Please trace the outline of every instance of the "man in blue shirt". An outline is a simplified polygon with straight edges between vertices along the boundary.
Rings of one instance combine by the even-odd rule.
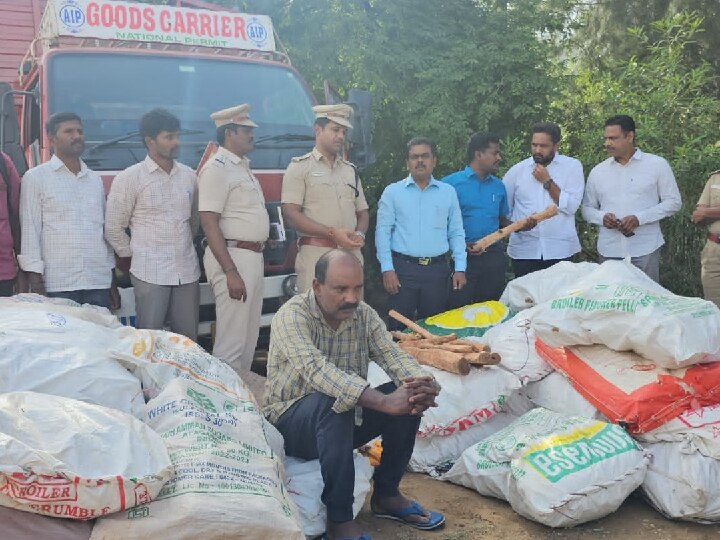
[[[506,257],[502,243],[493,244],[485,251],[478,251],[471,247],[474,242],[495,231],[510,224],[506,190],[502,181],[495,175],[501,162],[500,143],[499,137],[490,133],[475,133],[470,137],[467,154],[469,165],[462,170],[445,177],[441,180],[455,189],[459,201],[469,257],[467,263],[467,286],[461,289],[452,291],[450,295],[450,307],[455,308],[473,303],[499,299],[505,287]]]
[[[465,284],[465,271],[466,263],[465,238],[459,204],[454,189],[433,178],[432,173],[436,163],[436,145],[431,139],[418,137],[408,141],[406,153],[409,176],[386,187],[379,202],[377,215],[376,238],[377,256],[381,266],[384,288],[390,294],[389,307],[411,319],[420,319],[446,310],[451,272],[446,255],[449,249],[452,253],[455,271],[452,275],[452,290],[461,290]],[[404,326],[394,321],[390,321],[390,329],[399,329]]]

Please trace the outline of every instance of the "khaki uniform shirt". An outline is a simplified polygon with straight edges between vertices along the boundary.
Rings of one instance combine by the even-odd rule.
[[[332,165],[315,147],[310,153],[294,158],[288,167],[283,179],[281,201],[285,203],[300,205],[302,213],[311,219],[325,226],[355,231],[357,224],[357,212],[368,209],[361,183],[357,181],[357,197],[356,193],[356,176],[354,168],[350,163],[338,157]]]
[[[210,158],[198,176],[199,202],[199,211],[208,211],[220,214],[219,225],[225,239],[263,242],[267,240],[269,235],[269,217],[265,205],[265,200],[259,181],[251,172],[248,159],[239,157],[221,146],[214,156]]]
[[[712,208],[720,206],[720,169],[710,174],[703,191],[697,204],[700,205],[706,205]],[[709,225],[708,230],[712,233],[720,233],[720,220],[716,220]]]
[[[395,344],[380,317],[370,306],[361,302],[352,318],[343,321],[335,331],[326,322],[317,304],[314,292],[310,291],[292,298],[281,307],[272,320],[270,346],[268,357],[264,414],[270,422],[276,422],[285,411],[299,399],[313,392],[319,392],[335,398],[333,409],[338,414],[354,409],[362,393],[370,385],[366,379],[369,361],[374,361],[388,374],[396,385],[400,386],[406,377],[430,376],[414,359]],[[361,409],[356,407],[356,424],[361,424]]]

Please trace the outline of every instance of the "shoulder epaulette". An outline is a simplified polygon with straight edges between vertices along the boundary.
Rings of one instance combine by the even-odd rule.
[[[310,152],[304,155],[294,157],[290,160],[293,162],[296,162],[303,161],[309,158],[312,154],[312,152]]]
[[[340,158],[341,161],[346,164],[352,167],[352,168],[357,170],[357,167],[351,162],[343,158]]]

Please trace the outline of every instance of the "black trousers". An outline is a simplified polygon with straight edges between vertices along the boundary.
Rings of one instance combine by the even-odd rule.
[[[400,257],[394,256],[393,261],[394,268],[401,286],[399,292],[394,295],[389,295],[389,308],[395,310],[412,320],[420,319],[437,314],[447,309],[449,288],[450,267],[444,260],[424,266]],[[392,319],[388,322],[390,330],[404,330],[404,325]]]
[[[462,289],[450,291],[449,308],[456,308],[475,303],[499,299],[503,292],[506,284],[506,273],[507,259],[503,247],[498,244],[494,244],[481,254],[477,255],[468,254],[467,260],[466,285]]]
[[[110,288],[106,289],[87,289],[70,291],[54,292],[48,293],[48,297],[64,298],[73,300],[81,304],[86,303],[102,307],[109,308],[110,306]]]
[[[546,260],[542,259],[512,259],[512,265],[515,278],[521,277],[533,272],[546,269],[562,261],[572,261],[573,257],[571,257],[560,259],[550,259]]]
[[[382,459],[374,474],[374,493],[381,496],[394,496],[399,494],[399,484],[413,451],[416,433],[420,422],[420,416],[392,416],[371,409],[363,408],[363,421],[361,426],[355,426],[355,410],[337,414],[332,409],[335,398],[319,393],[312,393],[292,405],[278,420],[275,425],[285,439],[285,450],[287,455],[307,460],[319,459],[324,486],[321,499],[327,508],[328,521],[345,522],[353,519],[352,507],[355,476],[353,450],[382,434],[383,446]],[[376,389],[386,394],[391,393],[397,387],[392,383],[386,383]]]

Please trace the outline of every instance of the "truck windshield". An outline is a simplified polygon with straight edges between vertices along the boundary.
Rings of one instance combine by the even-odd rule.
[[[85,161],[94,170],[119,170],[141,161],[147,155],[140,137],[131,133],[138,130],[138,121],[144,113],[156,107],[164,107],[180,118],[182,130],[179,161],[195,168],[209,140],[215,140],[215,127],[209,117],[212,112],[243,103],[249,103],[251,117],[260,127],[255,130],[256,149],[249,155],[254,169],[284,169],[293,157],[309,151],[313,145],[313,128],[312,97],[294,70],[281,65],[225,59],[195,58],[141,54],[80,52],[76,53],[59,53],[51,57],[48,67],[47,90],[49,113],[68,111],[77,113],[83,120],[86,143]]]

